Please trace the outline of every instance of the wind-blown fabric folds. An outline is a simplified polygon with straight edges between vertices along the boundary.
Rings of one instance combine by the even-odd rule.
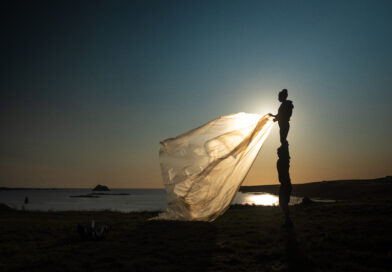
[[[272,117],[268,115],[263,116],[256,114],[238,113],[220,117],[200,127],[178,136],[161,142],[159,155],[163,180],[168,195],[168,208],[153,219],[174,220],[189,220],[212,221],[226,211],[253,163],[262,145],[269,133],[273,124]]]

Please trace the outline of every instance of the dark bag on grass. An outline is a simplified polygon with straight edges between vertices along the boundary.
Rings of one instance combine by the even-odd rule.
[[[78,224],[77,229],[79,234],[83,240],[98,240],[103,239],[105,235],[109,232],[110,228],[111,227],[105,224],[95,224],[95,223],[94,219],[92,221],[85,225]]]

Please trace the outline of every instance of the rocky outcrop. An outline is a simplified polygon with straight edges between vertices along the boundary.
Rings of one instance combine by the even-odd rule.
[[[93,190],[94,191],[110,191],[110,190],[107,186],[98,184]]]

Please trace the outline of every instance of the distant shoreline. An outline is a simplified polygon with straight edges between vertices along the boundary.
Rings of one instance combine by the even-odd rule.
[[[0,191],[17,190],[78,190],[76,189],[83,190],[93,190],[93,188],[37,188],[31,187],[33,188],[25,187],[0,187]],[[111,190],[161,190],[165,188],[163,188],[111,188]]]
[[[293,184],[292,196],[304,197],[339,200],[368,199],[392,199],[392,176],[387,176],[382,178],[370,179],[342,180],[312,182],[300,184]],[[280,184],[275,184],[273,185],[243,186],[240,187],[239,191],[243,193],[252,192],[263,192],[278,195]],[[0,187],[0,191],[25,191],[32,190],[53,191],[78,189],[85,190],[91,190],[94,188],[29,188],[25,187],[21,188],[9,187]],[[117,190],[164,190],[164,188],[111,188]]]
[[[0,191],[5,190],[59,190],[68,189],[66,188],[35,188],[19,187],[21,188],[17,187],[0,187]],[[88,189],[87,187],[86,189]]]
[[[374,198],[392,199],[392,176],[385,176],[387,177],[372,179],[350,180],[341,180],[329,181],[313,182],[301,184],[293,184],[292,196],[304,197],[306,196],[315,198],[319,197],[320,198],[340,200],[361,199],[376,199]],[[274,194],[279,194],[279,190],[280,184],[274,185],[246,186],[241,186],[239,191],[244,193],[249,192],[264,192]]]

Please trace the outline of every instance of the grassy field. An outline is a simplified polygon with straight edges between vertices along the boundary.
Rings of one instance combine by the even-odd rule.
[[[248,271],[392,271],[392,202],[387,200],[379,201],[356,201],[292,206],[291,210],[295,227],[294,231],[285,231],[280,228],[282,221],[281,213],[278,207],[233,206],[222,216],[212,223],[196,222],[181,222],[147,221],[157,213],[77,212],[26,212],[12,210],[2,206],[0,210],[0,271]],[[78,223],[86,223],[91,219],[111,225],[113,230],[101,241],[81,241],[75,228]]]

